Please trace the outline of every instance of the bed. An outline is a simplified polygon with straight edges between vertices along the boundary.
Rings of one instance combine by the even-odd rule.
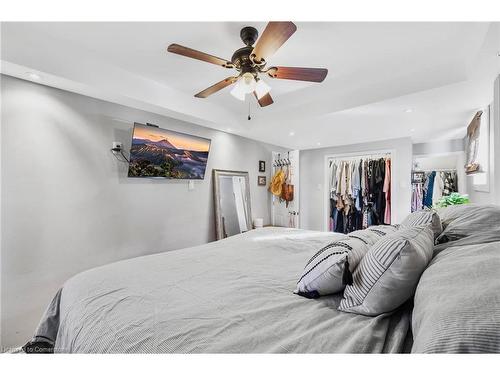
[[[393,313],[370,317],[336,311],[342,294],[311,300],[293,294],[298,277],[310,256],[320,248],[344,235],[283,228],[263,228],[201,246],[131,259],[95,268],[79,274],[67,281],[53,299],[43,317],[28,350],[44,348],[57,353],[397,353],[411,350],[410,316],[411,306],[406,304]]]
[[[421,276],[414,297],[392,312],[372,317],[337,311],[343,293],[309,299],[293,294],[297,280],[310,256],[327,244],[343,238],[342,234],[279,228],[263,228],[201,246],[131,259],[88,270],[69,279],[56,294],[42,318],[33,338],[24,348],[26,352],[87,353],[406,353],[500,353],[500,206],[463,205],[438,211],[444,229],[438,239],[433,258]]]

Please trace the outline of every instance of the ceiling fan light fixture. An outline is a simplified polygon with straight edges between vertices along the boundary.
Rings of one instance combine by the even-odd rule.
[[[230,93],[236,98],[242,101],[246,100],[245,99],[245,95],[254,92],[256,87],[257,83],[254,77],[251,73],[245,73],[240,77],[239,77],[234,87]]]
[[[233,88],[230,92],[231,95],[239,100],[244,101],[245,99],[246,92],[241,81],[243,80],[239,79],[236,83]]]
[[[256,84],[255,88],[255,92],[258,99],[260,99],[270,92],[271,88],[268,84],[261,79],[259,79]]]
[[[253,74],[247,72],[242,75],[238,82],[239,83],[241,82],[245,92],[245,94],[249,94],[253,92],[254,91],[256,86],[256,82],[254,77]]]

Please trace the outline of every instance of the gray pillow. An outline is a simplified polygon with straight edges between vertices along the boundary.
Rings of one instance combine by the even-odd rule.
[[[500,207],[495,205],[479,205],[467,204],[463,205],[449,207],[439,212],[443,217],[447,224],[446,228],[437,239],[437,243],[443,243],[449,241],[453,241],[479,233],[496,231],[500,230]]]
[[[444,230],[452,221],[458,218],[462,215],[469,210],[479,206],[476,204],[462,204],[460,205],[454,205],[446,207],[441,208],[437,208],[436,211],[441,220],[442,225]]]
[[[352,232],[345,238],[331,243],[321,249],[310,258],[305,267],[298,281],[295,293],[308,298],[316,298],[322,295],[326,295],[336,293],[342,291],[347,283],[352,283],[352,272],[369,249],[374,244],[386,235],[397,231],[397,227],[385,225],[371,227],[365,230],[360,230]],[[347,263],[349,267],[346,269]]]
[[[441,234],[442,230],[442,226],[440,218],[436,211],[432,210],[424,210],[418,211],[409,214],[401,224],[401,227],[405,227],[405,228],[418,226],[427,224],[431,224],[431,228],[434,234],[434,238],[436,238]]]
[[[500,279],[499,275],[500,265],[500,239],[494,242],[470,241],[474,235],[455,242],[434,257],[422,275],[415,293],[412,320],[413,343],[412,352],[417,353],[500,353]],[[489,240],[490,233],[483,232],[484,240]],[[468,241],[474,244],[466,244]]]
[[[343,298],[339,307],[340,311],[355,313],[370,316],[374,316],[394,310],[401,305],[413,295],[419,279],[432,257],[433,249],[433,232],[430,224],[422,226],[403,228],[379,241],[371,248],[361,261],[353,276],[353,285],[346,286]]]

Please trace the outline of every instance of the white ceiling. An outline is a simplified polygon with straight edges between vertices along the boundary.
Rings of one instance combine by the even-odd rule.
[[[492,98],[492,84],[494,77],[500,73],[500,25],[494,23],[297,23],[298,30],[269,61],[269,65],[324,67],[329,68],[329,75],[322,84],[268,79],[275,104],[262,109],[250,98],[252,121],[247,121],[248,104],[234,99],[227,88],[206,99],[193,98],[194,94],[232,74],[231,70],[165,52],[166,47],[174,42],[230,60],[234,51],[244,45],[239,38],[239,30],[247,23],[194,23],[190,22],[142,23],[2,23],[2,72],[27,79],[26,72],[40,72],[41,83],[190,121],[203,125],[286,147],[304,149],[408,136],[417,141],[463,137],[465,128],[475,110],[488,104]],[[248,23],[262,31],[266,23]]]

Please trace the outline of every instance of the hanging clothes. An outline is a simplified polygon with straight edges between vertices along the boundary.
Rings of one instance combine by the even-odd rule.
[[[423,183],[413,183],[412,186],[412,196],[411,211],[413,212],[418,211],[423,209],[423,196],[424,198],[423,189]]]
[[[412,189],[411,208],[412,212],[420,210],[426,207],[431,207],[437,203],[442,197],[450,195],[453,192],[458,192],[458,183],[456,170],[447,170],[441,171],[436,171],[425,172],[421,171],[414,171],[412,174]],[[414,174],[423,176],[418,178],[413,178]]]
[[[385,194],[383,190],[385,178],[385,159],[382,158],[377,161],[376,180],[376,208],[378,219],[378,224],[383,224],[385,215],[385,209],[386,203]]]
[[[442,198],[443,194],[444,186],[444,182],[442,178],[442,172],[437,172],[435,176],[432,195],[432,202],[433,206],[435,204]]]
[[[436,174],[436,172],[432,171],[428,176],[426,179],[426,183],[424,186],[424,194],[423,205],[426,207],[432,207],[432,201],[434,186],[434,182]]]
[[[330,177],[330,198],[334,198],[335,194],[336,194],[337,184],[337,170],[338,166],[336,162],[334,161],[330,161],[329,171]]]
[[[445,172],[441,172],[444,186],[443,189],[443,196],[447,196],[454,192],[458,192],[458,185],[457,172],[455,171],[447,171]]]
[[[386,224],[390,224],[391,222],[391,162],[389,158],[388,157],[385,161],[385,178],[383,188],[383,192],[385,193],[386,207],[385,205],[384,223]]]
[[[329,166],[330,222],[329,229],[336,232],[346,233],[365,228],[371,225],[376,225],[384,223],[390,224],[390,186],[391,182],[390,175],[390,159],[381,158],[375,159],[354,158],[347,160],[331,160]]]
[[[359,170],[359,161],[354,161],[351,166],[351,195],[354,202],[354,206],[355,206],[357,210],[360,210],[358,199],[359,197],[359,192],[361,189],[361,180]]]
[[[362,160],[361,163],[362,168],[361,173],[361,184],[363,201],[365,202],[367,201],[368,191],[368,164],[367,160]]]

